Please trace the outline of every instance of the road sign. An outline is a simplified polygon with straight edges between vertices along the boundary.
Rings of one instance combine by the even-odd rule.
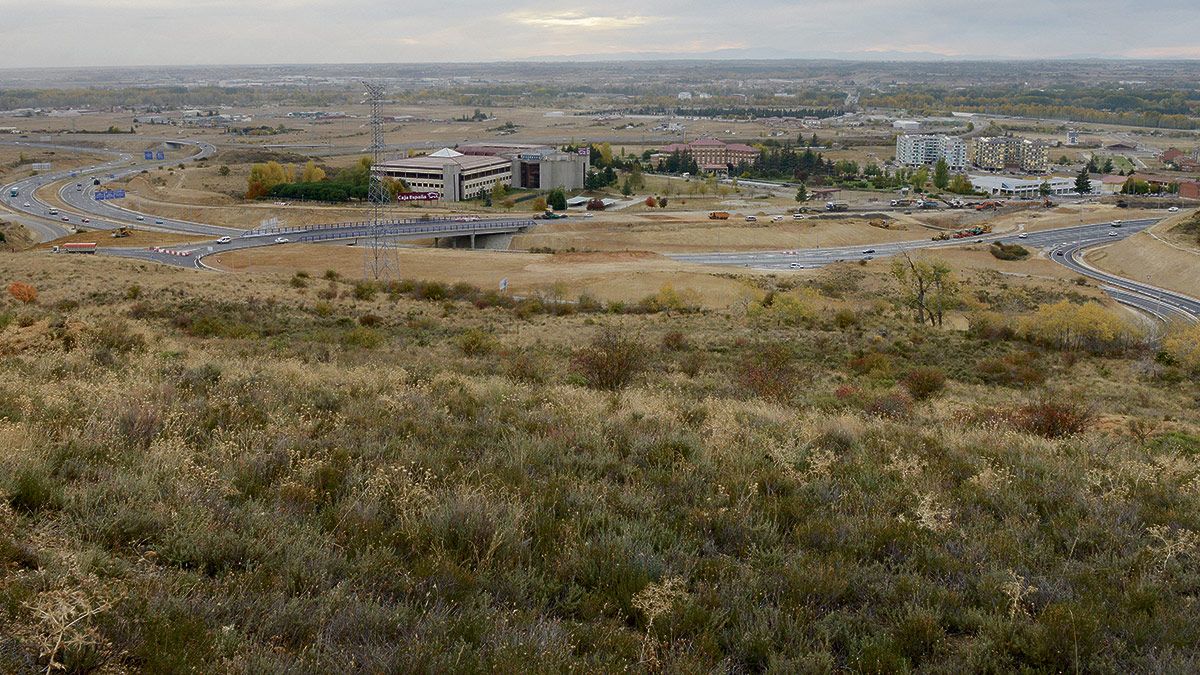
[[[114,190],[99,190],[94,193],[94,199],[98,201],[104,200],[125,198],[126,194],[125,189],[116,189]]]
[[[162,150],[156,152],[155,159],[160,161],[165,159],[165,155],[164,151],[160,151]]]
[[[30,165],[32,170],[39,171],[46,171],[51,169],[52,163],[48,162],[42,162],[40,163],[33,163]]]
[[[144,160],[152,160],[154,159],[154,155],[153,151],[147,150],[148,151],[144,151]]]
[[[397,193],[397,202],[424,201],[437,201],[440,197],[439,193],[435,191],[430,191],[428,192],[415,192]]]

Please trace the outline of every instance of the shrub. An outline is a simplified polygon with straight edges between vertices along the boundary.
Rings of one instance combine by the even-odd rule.
[[[381,345],[384,341],[383,336],[373,329],[364,326],[360,326],[347,331],[342,337],[342,344],[348,347],[357,347],[367,349],[372,349]]]
[[[29,284],[18,282],[13,282],[8,287],[8,293],[17,301],[27,305],[36,302],[38,296],[36,288]]]
[[[479,328],[473,328],[466,331],[459,336],[457,340],[457,344],[460,350],[467,356],[479,356],[490,354],[496,348],[496,341],[493,335]]]
[[[738,370],[738,378],[743,386],[759,397],[782,401],[790,400],[793,394],[799,378],[799,371],[795,363],[796,359],[795,353],[785,344],[769,344],[754,349],[750,356],[741,363]]]
[[[360,325],[369,328],[378,326],[383,324],[383,319],[377,315],[371,313],[367,313],[359,317],[358,322]]]
[[[1046,375],[1043,369],[1037,361],[1035,355],[1029,352],[1014,352],[1003,356],[984,359],[978,362],[976,366],[976,374],[985,383],[1016,387],[1028,387],[1038,385],[1045,381]]]
[[[1200,324],[1172,327],[1163,343],[1163,351],[1177,364],[1183,369],[1194,372],[1200,372]]]
[[[93,340],[97,347],[120,353],[127,353],[142,350],[145,346],[145,340],[142,335],[134,331],[127,322],[114,318],[108,318],[100,322],[92,331]]]
[[[991,341],[1010,340],[1015,337],[1016,331],[1011,322],[1001,314],[994,312],[975,312],[968,319],[968,334],[974,337]]]
[[[1040,398],[1019,408],[1012,417],[1019,429],[1026,432],[1053,439],[1074,435],[1083,432],[1094,421],[1094,413],[1088,406],[1074,402],[1054,398],[1048,395]]]
[[[835,313],[834,320],[835,325],[841,330],[845,330],[858,325],[859,321],[858,313],[850,309],[840,309]]]
[[[663,335],[662,340],[662,346],[664,350],[677,352],[691,349],[691,345],[685,334],[679,331],[671,331]]]
[[[323,273],[323,278],[330,281],[335,281],[339,280],[341,275],[334,269],[328,269]]]
[[[353,297],[357,300],[368,301],[372,301],[375,297],[378,291],[378,285],[370,281],[362,281],[355,283],[353,289]]]
[[[298,273],[290,279],[289,284],[294,288],[305,288],[308,286],[308,282],[305,277],[301,277]]]
[[[630,384],[646,367],[647,358],[644,349],[638,341],[626,337],[616,328],[605,328],[585,347],[575,351],[573,355],[573,367],[584,379],[588,386],[599,389],[618,390]]]
[[[872,352],[851,360],[848,365],[853,372],[860,375],[868,375],[881,378],[890,376],[892,372],[892,359],[886,354],[876,352]]]
[[[927,399],[939,393],[944,389],[946,377],[944,371],[937,367],[928,366],[914,368],[908,371],[903,378],[903,386],[913,398],[918,401]]]
[[[125,298],[131,300],[135,300],[141,297],[141,288],[139,284],[134,284],[126,288],[125,294]]]
[[[912,398],[903,392],[896,391],[881,395],[872,399],[864,406],[864,410],[867,414],[877,417],[896,420],[904,420],[911,416],[913,402]]]
[[[1008,261],[1022,260],[1028,257],[1030,253],[1027,249],[1020,245],[1016,244],[1006,244],[1002,242],[994,242],[989,247],[989,252],[997,259]]]

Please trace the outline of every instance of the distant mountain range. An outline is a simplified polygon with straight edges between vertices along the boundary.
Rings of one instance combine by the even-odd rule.
[[[1024,58],[989,55],[948,55],[934,52],[893,50],[842,52],[810,52],[784,51],[762,47],[721,49],[708,52],[663,52],[647,51],[540,56],[516,60],[522,62],[634,61],[721,60],[829,60],[866,62],[899,61],[934,62],[983,61],[1063,61],[1086,60],[1128,61],[1141,60],[1090,53],[1075,54],[1049,57],[1032,57]]]

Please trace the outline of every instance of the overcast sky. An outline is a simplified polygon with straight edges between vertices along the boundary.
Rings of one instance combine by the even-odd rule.
[[[0,0],[0,67],[51,66],[484,61],[606,54],[618,58],[633,53],[657,52],[705,57],[715,50],[754,50],[754,56],[839,56],[891,52],[968,57],[1046,58],[1081,55],[1152,58],[1200,58],[1200,13],[1196,0],[1157,0],[1151,4],[1124,0],[1006,0],[994,3],[911,0],[613,0],[591,2],[520,0],[451,0],[441,3],[350,0]]]

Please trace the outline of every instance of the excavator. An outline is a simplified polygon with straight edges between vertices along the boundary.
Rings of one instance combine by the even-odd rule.
[[[131,233],[129,227],[121,226],[114,230],[111,236],[114,238],[122,238],[130,236]]]

